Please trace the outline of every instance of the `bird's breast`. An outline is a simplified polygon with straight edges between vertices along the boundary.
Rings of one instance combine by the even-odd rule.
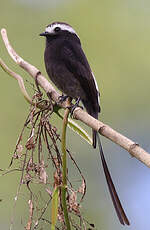
[[[75,77],[73,73],[69,71],[64,61],[55,54],[55,55],[52,54],[49,48],[49,53],[47,49],[44,56],[45,60],[45,62],[46,70],[51,81],[55,84],[57,88],[65,94],[73,98],[85,98],[85,93],[80,84],[77,77]]]

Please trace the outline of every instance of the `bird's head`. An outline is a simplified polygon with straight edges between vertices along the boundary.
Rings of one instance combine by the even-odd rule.
[[[48,38],[48,37],[57,36],[73,35],[78,37],[79,38],[77,34],[73,28],[68,24],[63,22],[54,22],[50,24],[46,27],[44,32],[40,34],[40,36],[44,36]]]

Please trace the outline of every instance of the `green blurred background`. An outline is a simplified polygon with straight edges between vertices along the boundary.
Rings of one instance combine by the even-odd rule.
[[[81,39],[83,48],[87,56],[98,83],[101,93],[101,103],[102,111],[100,119],[111,126],[115,129],[137,142],[148,151],[150,151],[150,144],[149,140],[150,126],[149,118],[150,110],[150,9],[150,1],[146,0],[103,1],[97,0],[93,1],[77,0],[68,1],[64,0],[0,0],[0,27],[7,29],[10,41],[18,53],[25,59],[37,67],[46,75],[43,59],[43,55],[45,43],[43,39],[37,35],[44,30],[46,25],[54,21],[64,21],[72,25],[79,35]],[[68,144],[75,153],[75,157],[81,168],[88,182],[87,194],[83,206],[83,212],[90,222],[94,222],[97,229],[115,230],[126,229],[149,230],[150,208],[150,170],[145,166],[132,157],[124,150],[104,138],[102,138],[104,148],[108,164],[110,168],[118,193],[129,218],[131,222],[131,227],[122,227],[118,221],[117,217],[113,208],[99,160],[98,151],[94,151],[90,146],[74,134],[69,131],[68,140]],[[28,104],[26,103],[19,90],[16,81],[9,77],[0,69],[1,82],[0,87],[1,106],[0,119],[0,134],[1,160],[0,168],[7,168],[18,136],[28,112]],[[10,220],[13,210],[13,202],[16,192],[16,187],[19,182],[18,174],[14,173],[0,178],[1,183],[0,198],[4,201],[0,202],[0,228],[4,230],[9,228]],[[4,47],[2,40],[0,40],[0,55],[6,62],[11,67],[27,79],[31,79],[18,67],[17,67],[9,57]],[[16,213],[17,213],[16,223],[14,229],[24,229],[20,222],[27,213],[24,213],[26,202],[17,205]],[[57,122],[58,129],[61,125],[61,121]],[[27,87],[31,88],[27,82]]]

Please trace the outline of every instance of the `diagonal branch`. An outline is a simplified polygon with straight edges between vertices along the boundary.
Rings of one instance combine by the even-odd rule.
[[[119,145],[130,153],[131,155],[139,160],[143,163],[150,168],[150,154],[147,152],[136,143],[116,131],[109,126],[97,120],[89,115],[89,114],[78,107],[78,108],[75,109],[73,114],[74,118],[81,121],[90,127],[97,131],[102,135]],[[38,83],[44,90],[52,99],[54,101],[57,103],[60,95],[54,88],[50,83],[41,73],[37,68],[32,65],[21,58],[15,51],[12,47],[8,39],[6,30],[2,28],[1,33],[2,37],[6,47],[9,54],[13,60],[36,80],[37,78]],[[65,102],[61,104],[58,105],[64,108],[66,107],[66,103]]]
[[[35,104],[28,94],[25,87],[24,82],[21,76],[16,73],[10,69],[8,67],[3,61],[0,57],[0,65],[4,71],[17,80],[21,91],[24,97],[28,102],[29,104],[34,105],[35,105]],[[42,105],[37,105],[37,107],[42,108],[43,108]]]

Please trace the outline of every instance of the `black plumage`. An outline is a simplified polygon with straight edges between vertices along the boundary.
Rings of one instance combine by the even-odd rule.
[[[98,119],[98,115],[100,111],[99,98],[99,93],[96,81],[90,67],[86,57],[82,49],[80,40],[77,34],[69,24],[60,22],[54,22],[46,27],[45,32],[39,35],[46,37],[46,46],[44,56],[45,64],[48,75],[52,81],[63,93],[72,98],[81,100],[88,113],[95,118]],[[129,225],[129,222],[123,209],[117,194],[108,169],[104,156],[101,144],[99,139],[100,154],[108,186],[115,209],[119,218],[121,224],[125,224]],[[93,147],[96,148],[96,140],[98,136],[97,132],[93,130]]]
[[[80,98],[88,113],[94,117],[98,119],[98,113],[100,112],[100,108],[98,100],[99,92],[97,91],[95,81],[93,77],[92,72],[89,65],[86,57],[81,47],[80,39],[78,37],[75,33],[68,32],[67,30],[60,30],[51,35],[47,34],[46,37],[46,47],[44,56],[46,69],[48,74],[50,78],[54,83],[62,92],[71,97],[76,99]],[[93,143],[94,149],[96,146],[96,134],[93,130]]]

